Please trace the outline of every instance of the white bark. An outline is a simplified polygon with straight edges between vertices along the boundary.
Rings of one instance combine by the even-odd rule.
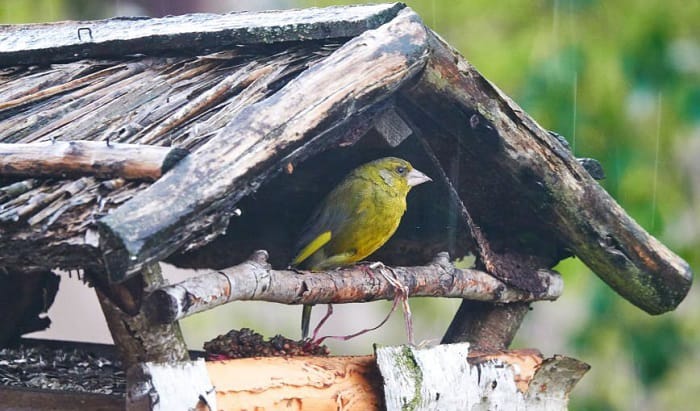
[[[217,410],[216,397],[216,391],[209,377],[204,360],[200,359],[196,361],[158,364],[149,362],[140,364],[130,371],[128,379],[127,406],[128,411],[142,410],[169,411],[204,409]]]
[[[587,365],[574,359],[558,356],[545,360],[535,367],[534,375],[529,374],[520,362],[508,362],[495,358],[471,365],[467,360],[469,343],[441,345],[425,349],[405,346],[377,348],[376,353],[378,366],[383,378],[386,407],[388,411],[399,410],[470,410],[474,411],[493,410],[537,410],[550,411],[567,409],[569,392],[588,369]]]

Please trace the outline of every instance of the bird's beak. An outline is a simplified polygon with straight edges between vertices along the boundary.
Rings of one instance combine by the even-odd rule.
[[[410,187],[416,186],[425,182],[432,181],[432,179],[423,173],[416,169],[412,169],[407,175],[407,182]]]

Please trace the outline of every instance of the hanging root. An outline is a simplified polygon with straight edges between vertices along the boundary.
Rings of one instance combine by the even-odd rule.
[[[328,310],[326,314],[314,330],[310,343],[317,346],[327,339],[334,339],[346,341],[361,335],[375,330],[383,326],[389,319],[395,310],[399,301],[401,301],[403,309],[408,341],[410,345],[415,345],[412,319],[412,315],[408,301],[409,292],[408,287],[401,283],[392,269],[380,262],[376,262],[367,266],[368,272],[373,273],[371,270],[378,269],[382,276],[395,288],[395,295],[391,309],[384,319],[377,325],[371,328],[363,329],[353,334],[341,336],[330,335],[321,337],[317,337],[322,326],[333,313],[332,305],[328,303]],[[382,268],[386,268],[391,274],[387,275]]]

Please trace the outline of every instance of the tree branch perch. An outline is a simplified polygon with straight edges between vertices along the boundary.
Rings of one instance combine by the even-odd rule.
[[[440,253],[429,265],[412,267],[382,267],[371,270],[365,267],[352,267],[324,272],[299,272],[288,270],[273,270],[267,262],[268,252],[259,249],[246,261],[236,266],[220,271],[214,271],[188,279],[180,283],[159,288],[150,294],[145,301],[145,311],[153,322],[169,323],[198,312],[207,310],[232,301],[245,300],[259,300],[287,304],[346,303],[394,299],[395,291],[383,274],[392,275],[408,287],[409,296],[423,296],[459,298],[497,303],[505,303],[544,300],[554,300],[561,295],[563,288],[561,277],[551,270],[539,270],[538,274],[545,291],[539,295],[510,287],[485,272],[471,269],[460,269],[453,266],[447,253]]]

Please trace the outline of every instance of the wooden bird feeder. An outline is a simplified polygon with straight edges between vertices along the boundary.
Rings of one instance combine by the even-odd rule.
[[[17,387],[0,378],[0,401],[15,407],[35,400],[37,409],[74,408],[80,404],[96,409],[268,409],[466,409],[476,404],[503,409],[565,409],[570,391],[589,366],[567,357],[544,358],[534,350],[507,350],[532,301],[557,299],[564,285],[552,266],[574,254],[624,298],[652,315],[674,310],[689,291],[693,276],[688,264],[641,228],[593,179],[601,175],[594,160],[574,158],[564,141],[542,127],[431,30],[403,3],[255,13],[210,14],[0,26],[0,346],[46,349],[48,342],[21,340],[23,334],[48,327],[45,313],[60,287],[56,269],[81,271],[97,293],[126,375],[126,392],[102,394]],[[411,194],[410,206],[396,235],[371,258],[387,264],[411,295],[464,299],[440,345],[422,350],[411,346],[378,348],[372,357],[277,357],[205,362],[192,357],[182,339],[178,323],[181,318],[234,300],[262,300],[286,304],[355,302],[394,298],[398,291],[383,277],[355,267],[323,273],[298,273],[285,269],[304,218],[342,176],[358,164],[387,155],[403,157],[435,180]],[[214,270],[174,285],[162,285],[158,262]],[[455,268],[453,261],[470,253],[477,257],[473,269]],[[89,350],[95,347],[54,344],[51,349]],[[104,363],[117,361],[114,350],[103,347]],[[13,361],[0,362],[0,377],[7,375]]]

